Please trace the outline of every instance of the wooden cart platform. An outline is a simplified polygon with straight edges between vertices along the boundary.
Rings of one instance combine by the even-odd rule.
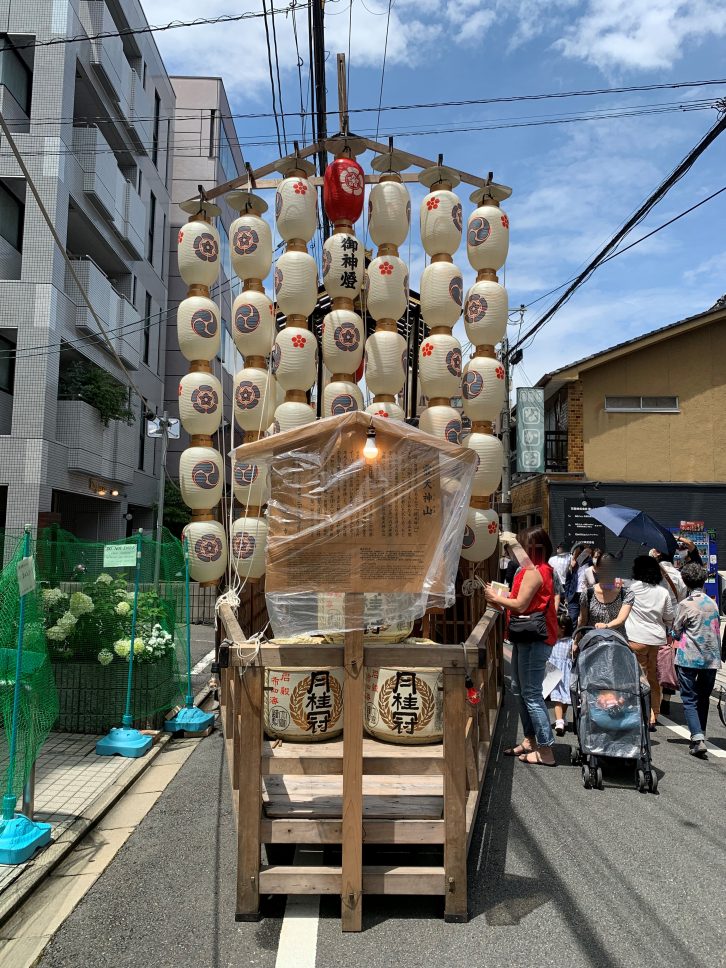
[[[493,734],[502,697],[502,637],[498,613],[487,610],[464,645],[386,645],[364,642],[362,633],[347,633],[345,645],[262,645],[256,662],[245,669],[244,660],[250,649],[229,606],[219,609],[227,638],[233,643],[229,668],[222,670],[221,705],[238,827],[237,920],[257,919],[261,894],[340,894],[342,930],[361,930],[364,894],[442,895],[445,899],[445,918],[449,921],[467,920],[467,853],[475,822]],[[363,671],[366,666],[443,668],[443,745],[397,746],[363,736]],[[307,668],[345,667],[343,738],[315,743],[268,741],[263,734],[264,667]],[[262,865],[261,846],[281,844],[342,845],[342,863],[338,866]],[[410,866],[372,866],[363,864],[363,845],[393,845],[411,849]],[[465,679],[468,669],[482,696],[479,706],[467,705]],[[437,844],[442,848],[440,866],[420,866],[422,847],[428,862]]]

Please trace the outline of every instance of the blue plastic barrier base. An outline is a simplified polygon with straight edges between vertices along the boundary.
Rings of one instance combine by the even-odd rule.
[[[215,714],[206,712],[195,706],[182,708],[173,718],[166,721],[164,725],[164,730],[171,733],[190,732],[202,732],[212,727],[215,719]]]
[[[46,846],[50,842],[51,836],[51,824],[32,821],[21,814],[16,814],[13,819],[0,821],[0,865],[14,865],[23,863],[29,859],[38,848]]]
[[[137,729],[123,727],[111,729],[108,735],[97,741],[96,746],[96,755],[107,756],[118,755],[133,758],[138,758],[146,754],[152,745],[152,737],[144,735]]]

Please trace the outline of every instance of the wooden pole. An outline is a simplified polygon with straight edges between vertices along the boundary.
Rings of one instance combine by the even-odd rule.
[[[230,670],[237,676],[233,689],[233,695],[239,708],[240,724],[236,740],[239,744],[238,755],[240,781],[238,795],[238,819],[236,921],[255,921],[259,919],[259,888],[262,796],[261,785],[261,764],[263,733],[263,694],[264,670],[259,663],[248,667],[243,674],[239,669]],[[233,717],[237,717],[237,709],[233,709]]]
[[[348,116],[347,84],[346,65],[346,58],[344,53],[337,53],[337,60],[338,105],[340,132],[344,134],[348,134],[349,123]]]
[[[362,593],[345,594],[346,627],[355,629],[345,633],[344,656],[344,710],[342,860],[341,926],[343,931],[353,932],[362,930],[362,768],[364,684],[363,616],[364,598]]]
[[[467,885],[466,790],[466,763],[465,759],[466,711],[464,669],[444,669],[444,818],[445,834],[444,857],[446,891],[445,900],[445,918],[446,922],[463,923],[468,920]]]

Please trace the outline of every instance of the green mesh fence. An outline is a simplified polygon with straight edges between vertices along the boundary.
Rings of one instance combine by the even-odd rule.
[[[43,611],[38,588],[25,596],[23,648],[20,680],[22,688],[20,694],[15,766],[10,789],[19,796],[41,748],[58,716],[58,697],[45,639]],[[16,539],[16,548],[6,567],[0,573],[0,718],[2,722],[2,738],[4,793],[9,779],[9,753],[16,674],[18,633],[20,614],[20,600],[17,577],[17,564],[23,556],[23,542]]]

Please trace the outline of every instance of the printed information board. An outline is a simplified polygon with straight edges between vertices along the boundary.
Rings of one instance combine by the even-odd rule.
[[[35,574],[34,557],[23,557],[17,566],[17,576],[19,597],[22,597],[33,591],[36,583]]]
[[[104,545],[103,564],[104,568],[134,567],[136,563],[136,554],[137,550],[136,545],[129,544],[129,545]]]

